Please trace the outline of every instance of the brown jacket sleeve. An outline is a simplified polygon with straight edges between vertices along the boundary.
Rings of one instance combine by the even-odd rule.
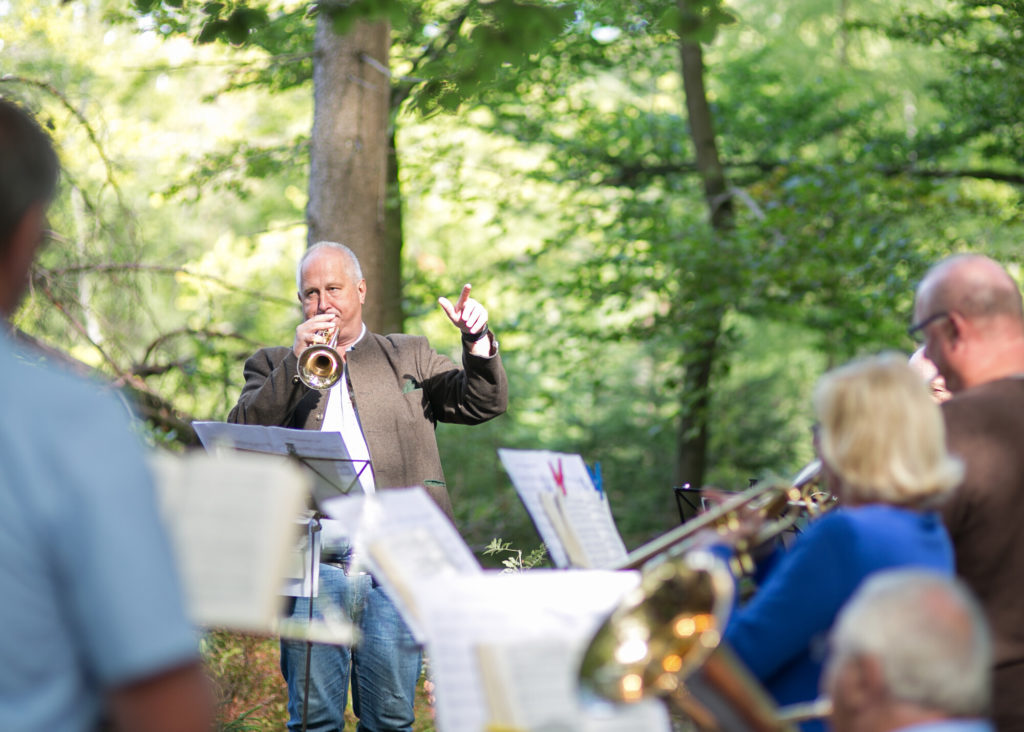
[[[229,413],[227,421],[240,424],[254,424],[268,426],[304,426],[296,423],[296,410],[308,412],[310,401],[314,404],[319,400],[319,393],[307,387],[299,381],[297,373],[297,359],[290,348],[283,347],[263,348],[245,362],[244,370],[245,382],[237,403]],[[301,404],[305,409],[299,410]]]

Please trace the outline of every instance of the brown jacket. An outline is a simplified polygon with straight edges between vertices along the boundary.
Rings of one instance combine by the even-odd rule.
[[[368,332],[347,354],[349,388],[366,439],[378,488],[423,486],[450,518],[452,512],[434,431],[437,422],[479,424],[503,413],[507,407],[508,383],[499,355],[484,359],[463,351],[463,368],[433,350],[425,337],[400,334],[382,336]],[[310,389],[298,380],[296,358],[290,347],[263,348],[245,362],[245,382],[237,404],[228,415],[228,422],[320,430],[328,393]]]
[[[959,393],[943,405],[949,451],[965,460],[967,475],[943,509],[943,518],[953,542],[957,573],[978,596],[993,630],[995,659],[994,692],[994,721],[999,732],[1024,731],[1024,549],[1024,378],[1008,378],[980,385]]]

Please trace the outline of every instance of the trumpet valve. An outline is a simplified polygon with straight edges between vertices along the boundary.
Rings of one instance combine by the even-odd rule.
[[[327,344],[330,339],[332,328],[326,328],[315,331],[311,339],[313,345]]]

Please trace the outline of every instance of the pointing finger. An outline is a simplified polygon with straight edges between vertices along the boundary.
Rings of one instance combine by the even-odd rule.
[[[458,300],[455,306],[455,310],[457,313],[461,312],[470,293],[471,289],[471,284],[465,284],[460,295]]]
[[[449,299],[445,297],[439,297],[438,302],[442,309],[454,323],[457,318],[454,307]]]

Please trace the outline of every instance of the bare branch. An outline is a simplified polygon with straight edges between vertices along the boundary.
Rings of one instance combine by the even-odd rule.
[[[937,168],[927,169],[911,166],[877,166],[876,170],[879,174],[890,177],[901,175],[921,178],[944,179],[962,178],[985,179],[1009,183],[1015,185],[1024,185],[1024,173],[1006,172],[983,168],[943,169]],[[607,158],[603,161],[617,170],[602,180],[603,185],[635,187],[651,178],[673,174],[692,174],[697,172],[696,164],[691,161],[652,165],[624,164],[613,158]],[[721,163],[726,169],[755,168],[766,172],[778,167],[797,166],[809,170],[814,170],[816,166],[809,166],[794,160],[726,160]]]
[[[200,443],[191,425],[194,417],[175,409],[172,404],[147,387],[141,379],[132,379],[130,383],[111,381],[105,374],[62,351],[54,348],[25,332],[14,327],[11,334],[15,339],[29,346],[51,361],[83,377],[97,379],[108,384],[113,388],[123,393],[135,408],[139,417],[168,432],[175,432],[178,443],[188,446],[196,446]]]
[[[35,87],[44,91],[59,100],[63,107],[83,126],[90,141],[95,148],[104,165],[106,173],[106,181],[114,191],[120,207],[127,210],[120,188],[115,179],[113,166],[91,123],[70,101],[61,91],[47,82],[11,74],[0,75],[0,83],[17,83]]]
[[[241,334],[233,332],[225,332],[205,329],[179,328],[159,335],[147,348],[139,364],[146,364],[156,349],[175,338],[183,336],[202,338],[210,340],[217,339],[228,339],[237,340],[254,347],[263,345]],[[137,374],[141,374],[142,366],[138,366],[133,370]]]
[[[149,272],[174,276],[181,275],[216,284],[230,291],[260,300],[285,306],[291,306],[296,304],[294,300],[279,297],[260,291],[254,291],[235,285],[220,277],[203,273],[198,273],[182,267],[131,262],[110,262],[106,263],[83,264],[51,269],[36,268],[32,281],[42,281],[84,273],[135,272]]]

